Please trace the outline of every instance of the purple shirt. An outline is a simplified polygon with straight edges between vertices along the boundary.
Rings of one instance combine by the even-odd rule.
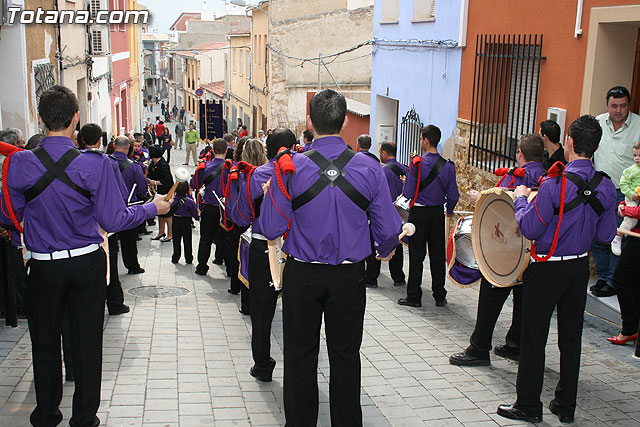
[[[200,218],[197,209],[196,204],[193,198],[190,194],[182,195],[176,194],[174,200],[172,204],[172,208],[177,207],[174,212],[174,216],[179,217],[192,217],[197,220]]]
[[[521,167],[525,170],[525,176],[521,177],[510,174],[504,175],[499,181],[496,187],[515,188],[520,185],[524,185],[530,188],[538,187],[538,180],[545,172],[544,165],[540,162],[528,162]]]
[[[382,168],[387,181],[392,201],[395,201],[400,194],[402,194],[403,184],[402,180],[396,174],[393,169],[386,166]],[[392,163],[396,165],[404,172],[405,176],[409,174],[409,168],[406,166],[398,162],[395,158],[391,158],[384,164],[386,165]]]
[[[213,158],[214,159],[205,163],[205,167],[196,169],[196,173],[192,176],[190,184],[192,189],[198,192],[206,179],[220,164],[224,163],[224,159]],[[202,197],[202,203],[218,206],[219,202],[213,193],[215,191],[219,198],[223,197],[221,185],[222,172],[215,179],[206,186],[204,194]]]
[[[19,221],[24,219],[25,241],[27,248],[32,251],[42,253],[79,248],[103,241],[99,226],[109,233],[130,229],[157,214],[156,205],[150,204],[126,208],[120,188],[121,176],[116,164],[105,155],[92,153],[84,153],[74,159],[65,170],[72,181],[91,194],[91,198],[87,199],[58,179],[54,180],[41,194],[26,205],[24,192],[33,186],[38,179],[45,173],[45,168],[31,151],[19,151],[12,156],[9,174],[7,181],[14,210]],[[67,151],[75,146],[69,138],[56,136],[44,138],[39,145],[56,161]],[[5,215],[6,209],[3,199],[0,220],[3,224],[10,225],[12,221]]]
[[[144,175],[143,170],[138,163],[134,162],[122,172],[121,172],[124,184],[126,190],[125,201],[133,202],[144,199],[147,193],[148,186],[148,182]],[[118,151],[114,151],[113,156],[116,160],[118,167],[119,172],[119,164],[128,159],[127,155],[125,153]],[[128,199],[134,184],[136,184],[136,189],[130,200]]]
[[[457,187],[455,167],[453,163],[447,161],[433,182],[419,193],[415,202],[425,206],[440,206],[447,203],[447,210],[448,214],[452,214],[459,198],[459,192]],[[411,164],[404,184],[402,193],[407,199],[412,200],[415,194],[417,183],[417,168]],[[428,176],[436,162],[440,156],[435,153],[427,153],[422,156],[420,175],[420,179],[425,180]]]
[[[337,265],[345,261],[359,262],[371,254],[370,230],[366,214],[337,187],[326,186],[315,198],[296,210],[292,210],[291,201],[286,198],[278,184],[274,173],[266,196],[261,206],[258,222],[263,235],[269,239],[274,239],[286,233],[290,219],[291,227],[283,248],[284,252],[300,260]],[[365,156],[354,156],[344,169],[345,177],[370,203],[368,209],[371,220],[371,232],[380,254],[387,257],[398,244],[398,236],[401,231],[401,220],[391,201],[386,182],[379,165],[375,165]],[[284,179],[292,198],[299,196],[314,184],[318,178],[319,167],[305,155],[295,153],[292,157],[297,172],[293,175],[285,175]],[[312,147],[327,159],[336,159],[347,147],[342,138],[332,136],[314,140]]]
[[[577,255],[587,252],[594,240],[601,243],[609,243],[616,236],[616,189],[610,179],[604,178],[597,188],[597,197],[605,209],[599,218],[589,204],[581,204],[574,209],[564,214],[559,233],[558,243],[553,256]],[[514,204],[516,212],[516,219],[523,235],[530,240],[535,240],[536,248],[536,253],[543,255],[547,254],[552,244],[558,221],[558,215],[554,215],[554,208],[559,207],[561,185],[556,178],[548,178],[541,184],[537,195],[529,204],[524,197],[516,198]],[[566,171],[574,173],[588,182],[593,178],[595,171],[590,160],[586,159],[579,159],[567,164]],[[565,205],[569,203],[576,197],[577,187],[571,181],[566,179]]]
[[[264,196],[264,191],[262,187],[273,175],[274,168],[273,159],[269,162],[255,169],[252,174],[249,184],[249,190],[247,186],[246,176],[243,176],[237,185],[238,190],[236,203],[232,212],[233,221],[240,226],[247,226],[253,221],[252,231],[253,233],[263,234],[260,221],[256,220],[254,222],[252,216],[252,205],[257,219],[259,217],[260,209],[263,205],[256,207],[257,200]],[[252,200],[250,205],[249,198]]]

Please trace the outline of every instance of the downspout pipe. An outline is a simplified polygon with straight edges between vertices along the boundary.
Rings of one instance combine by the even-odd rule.
[[[577,6],[576,19],[574,38],[580,38],[583,32],[581,26],[583,7],[583,0],[578,0]]]
[[[64,86],[64,73],[62,53],[61,32],[61,28],[59,20],[56,25],[57,39],[58,64],[59,76],[59,85]],[[57,13],[59,10],[58,0],[54,0],[53,8]]]

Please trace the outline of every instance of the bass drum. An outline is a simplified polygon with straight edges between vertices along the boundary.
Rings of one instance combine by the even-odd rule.
[[[531,241],[525,238],[520,231],[515,217],[514,198],[514,192],[504,190],[500,188],[493,188],[482,192],[477,202],[472,227],[472,247],[480,272],[490,283],[498,287],[510,287],[516,284],[516,280],[520,280],[530,261]],[[532,192],[529,201],[538,193]]]

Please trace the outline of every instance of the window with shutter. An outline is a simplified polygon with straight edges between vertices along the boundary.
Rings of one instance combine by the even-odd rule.
[[[92,54],[100,53],[104,53],[103,36],[103,34],[101,30],[92,30],[91,33],[91,46]]]
[[[382,0],[382,16],[381,23],[398,23],[399,7],[399,0]]]
[[[418,22],[431,21],[435,19],[435,8],[436,0],[414,0],[414,10],[412,22]]]

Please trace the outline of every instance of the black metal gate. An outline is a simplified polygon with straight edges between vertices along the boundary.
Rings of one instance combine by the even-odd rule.
[[[406,113],[402,120],[400,128],[400,142],[397,148],[397,157],[398,161],[408,166],[412,155],[421,155],[422,151],[420,142],[421,138],[420,132],[423,125],[421,122],[418,114],[412,106],[412,109]]]
[[[469,164],[482,169],[492,171],[499,167],[515,165],[517,141],[523,134],[535,132],[539,81],[541,61],[546,59],[542,54],[543,35],[477,35],[472,102]]]

